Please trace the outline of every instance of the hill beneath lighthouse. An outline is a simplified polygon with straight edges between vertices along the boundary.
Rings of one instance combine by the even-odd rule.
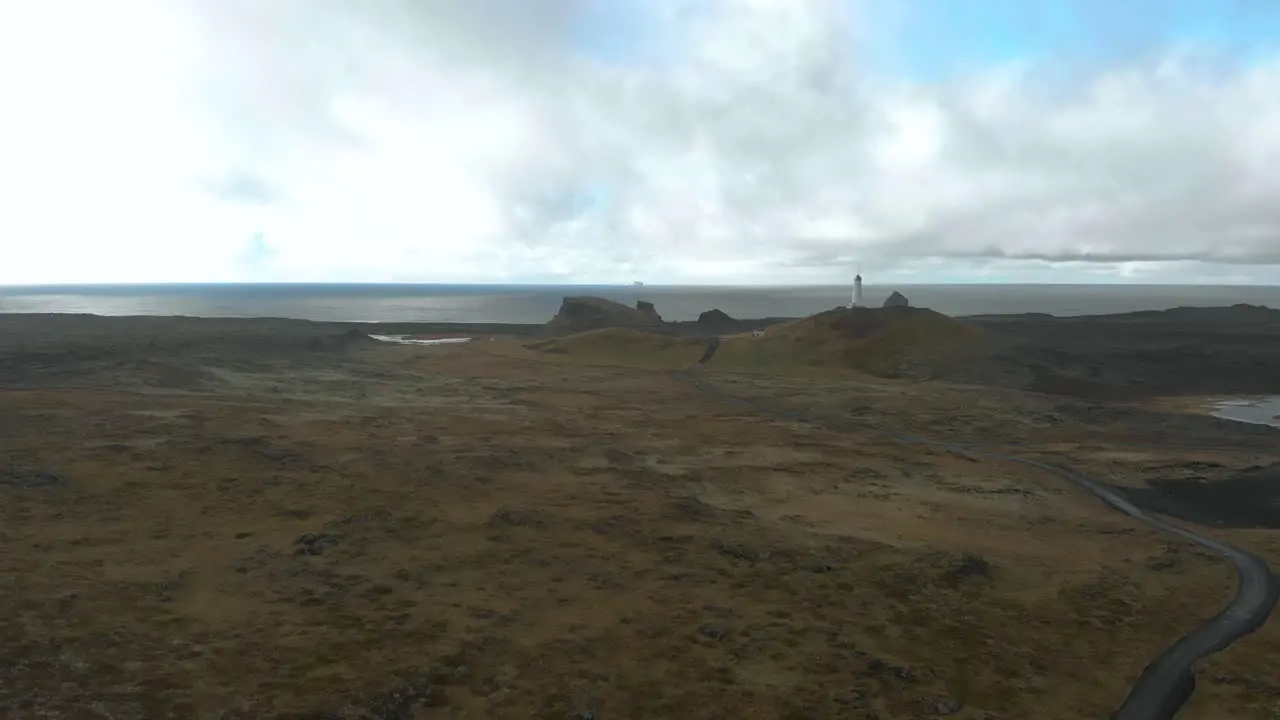
[[[762,337],[742,336],[726,338],[709,367],[730,370],[784,371],[797,368],[847,369],[880,377],[921,379],[951,374],[958,368],[981,358],[985,331],[978,325],[950,317],[929,309],[902,306],[877,308],[839,308],[770,328]]]

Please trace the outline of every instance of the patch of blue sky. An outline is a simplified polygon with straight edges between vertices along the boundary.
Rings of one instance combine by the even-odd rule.
[[[1166,20],[1170,37],[1179,42],[1187,42],[1225,51],[1242,61],[1248,62],[1270,59],[1280,55],[1280,5],[1272,0],[1178,0]]]
[[[579,191],[581,198],[579,206],[586,212],[604,212],[612,205],[615,192],[611,187],[603,183],[594,183],[583,186]]]
[[[564,222],[587,216],[599,215],[608,211],[613,199],[613,192],[609,186],[604,183],[587,181],[583,183],[546,190],[536,199],[534,205],[543,221],[553,223]]]
[[[866,22],[883,22],[888,35],[878,37],[875,27],[859,29],[859,36],[873,38],[868,49],[875,68],[909,81],[936,82],[994,65],[1015,63],[1068,67],[1082,72],[1175,49],[1200,49],[1244,63],[1275,57],[1280,49],[1280,4],[1273,0],[900,0],[880,7],[894,6],[894,12],[874,12]]]
[[[574,50],[602,63],[620,66],[651,64],[671,58],[670,45],[676,35],[671,28],[664,28],[654,4],[648,0],[586,0],[571,26],[568,42]],[[560,209],[560,218],[607,213],[614,201],[615,190],[605,182],[588,182],[580,186],[565,191],[566,198]]]
[[[651,60],[658,49],[663,33],[660,19],[656,14],[653,4],[642,0],[586,0],[570,27],[569,42],[575,50],[600,61],[612,64],[632,64]]]

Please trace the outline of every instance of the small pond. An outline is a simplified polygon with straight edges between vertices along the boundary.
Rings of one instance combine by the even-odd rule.
[[[1220,418],[1242,422],[1257,424],[1265,424],[1280,428],[1280,396],[1265,396],[1267,397],[1224,400],[1213,403],[1212,415]]]
[[[464,343],[471,341],[471,337],[425,338],[427,339],[415,338],[405,335],[369,335],[372,339],[384,342],[413,345],[434,345]]]

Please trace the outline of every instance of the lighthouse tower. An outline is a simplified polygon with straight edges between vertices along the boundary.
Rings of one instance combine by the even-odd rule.
[[[854,281],[852,301],[850,307],[851,308],[863,307],[863,297],[862,278],[859,272],[855,277]]]

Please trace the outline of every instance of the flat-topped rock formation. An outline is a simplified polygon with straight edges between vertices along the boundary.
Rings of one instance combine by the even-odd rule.
[[[558,312],[548,324],[551,330],[576,332],[611,327],[632,327],[661,326],[663,322],[651,303],[641,302],[636,309],[604,298],[580,296],[581,297],[565,297]]]

